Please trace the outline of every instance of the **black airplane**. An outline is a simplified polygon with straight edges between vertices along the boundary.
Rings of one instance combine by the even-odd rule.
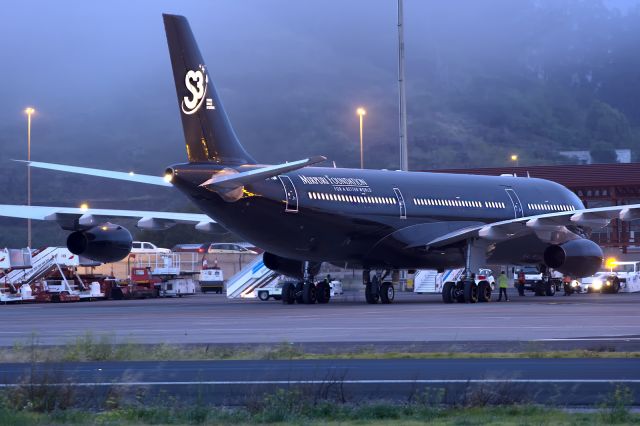
[[[573,192],[554,182],[527,177],[474,175],[310,167],[326,159],[320,156],[276,165],[258,164],[240,144],[202,58],[187,20],[181,16],[163,15],[186,146],[188,162],[170,166],[163,177],[149,176],[30,161],[29,166],[162,186],[173,186],[188,196],[205,214],[197,214],[33,206],[0,205],[0,215],[5,216],[57,221],[64,229],[71,230],[66,246],[74,253],[105,262],[122,259],[129,254],[132,239],[129,230],[105,221],[114,217],[139,217],[138,227],[145,229],[165,229],[177,223],[195,223],[197,229],[205,231],[231,231],[265,250],[264,263],[271,269],[299,280],[297,284],[287,284],[283,289],[283,303],[325,303],[329,301],[329,287],[323,282],[316,284],[314,278],[322,262],[362,268],[367,303],[393,302],[395,288],[385,277],[399,269],[426,269],[465,268],[465,274],[459,282],[444,284],[443,296],[444,302],[489,300],[491,289],[487,282],[475,283],[471,274],[486,264],[535,264],[578,277],[590,276],[601,267],[603,255],[601,248],[588,238],[592,229],[606,226],[611,219],[633,220],[640,217],[640,205],[587,209]]]

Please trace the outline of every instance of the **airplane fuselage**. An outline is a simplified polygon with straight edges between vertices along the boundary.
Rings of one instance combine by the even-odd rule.
[[[240,200],[233,202],[225,201],[216,193],[197,186],[225,167],[208,164],[193,163],[173,166],[174,174],[173,184],[190,197],[200,208],[226,228],[270,252],[286,258],[341,264],[348,263],[354,266],[407,268],[444,268],[464,265],[464,254],[458,245],[428,250],[426,242],[453,231],[482,224],[547,213],[583,209],[583,204],[573,192],[554,182],[539,179],[507,176],[486,176],[378,170],[307,167],[247,186]],[[492,261],[499,263],[536,263],[547,245],[533,236],[511,240],[502,247],[494,247]],[[244,171],[257,166],[240,166],[237,170]]]

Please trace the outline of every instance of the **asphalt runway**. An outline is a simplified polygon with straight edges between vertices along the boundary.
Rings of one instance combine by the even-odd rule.
[[[634,391],[636,405],[640,400],[640,359],[439,359],[403,360],[389,360],[199,361],[171,362],[100,362],[45,364],[0,364],[0,388],[11,388],[23,383],[46,383],[50,386],[73,386],[79,389],[78,396],[87,393],[104,394],[111,388],[127,389],[139,395],[142,389],[149,396],[169,392],[174,396],[188,399],[204,397],[208,402],[223,403],[246,403],[248,398],[259,396],[278,387],[302,389],[311,396],[344,400],[359,400],[375,398],[408,400],[419,397],[439,398],[439,402],[449,403],[460,402],[467,398],[481,398],[497,402],[534,402],[558,405],[593,405],[605,401],[617,386],[625,386]]]
[[[243,344],[292,342],[318,346],[328,350],[341,345],[390,344],[405,344],[438,346],[456,344],[473,348],[503,347],[502,341],[512,344],[532,341],[574,346],[586,345],[607,347],[623,343],[631,347],[640,346],[640,293],[611,295],[589,294],[543,297],[513,295],[510,302],[444,305],[438,295],[397,294],[396,303],[389,305],[366,305],[360,292],[333,299],[328,305],[284,305],[278,301],[228,300],[223,295],[199,294],[182,298],[87,302],[59,304],[0,305],[0,317],[4,326],[0,330],[0,345],[5,346],[34,341],[43,345],[63,344],[89,332],[95,336],[108,335],[121,342],[191,344]]]

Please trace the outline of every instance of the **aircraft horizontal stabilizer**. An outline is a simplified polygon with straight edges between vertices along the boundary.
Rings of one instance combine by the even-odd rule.
[[[251,183],[262,180],[327,160],[325,156],[315,156],[310,158],[283,164],[263,167],[244,172],[236,173],[219,173],[215,175],[210,179],[199,185],[205,187],[212,190],[225,193],[244,186]]]
[[[121,172],[90,168],[72,166],[50,163],[20,160],[14,160],[14,161],[27,163],[29,167],[39,168],[66,172],[114,179],[154,185],[170,187],[173,185],[170,182],[159,176],[143,175],[136,174],[132,172]]]

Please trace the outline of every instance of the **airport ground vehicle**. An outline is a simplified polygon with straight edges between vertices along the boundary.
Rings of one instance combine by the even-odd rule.
[[[139,253],[151,254],[156,253],[170,253],[171,250],[164,248],[159,248],[154,244],[150,242],[132,241],[131,245],[131,249],[130,253],[138,254]]]
[[[224,289],[224,277],[222,269],[218,268],[212,268],[210,269],[202,269],[199,274],[198,279],[202,294],[211,291],[217,293],[222,293]]]
[[[524,290],[533,291],[538,296],[554,296],[556,292],[561,290],[563,283],[562,281],[563,275],[555,271],[551,271],[549,275],[545,275],[539,268],[531,266],[526,266],[516,270],[513,278],[515,283],[518,283],[518,277],[521,272],[523,272],[525,276]]]
[[[580,282],[576,279],[571,278],[573,277],[565,276],[567,277],[563,277],[563,290],[565,295],[570,295],[576,293],[580,293],[583,291]]]
[[[295,286],[298,283],[277,282],[275,285],[267,287],[257,289],[254,294],[262,301],[266,301],[272,298],[276,300],[282,300],[282,292],[285,284],[291,284]],[[329,284],[330,291],[329,296],[334,297],[343,294],[343,290],[342,283],[337,280],[332,280]]]
[[[596,292],[612,294],[618,293],[621,289],[634,288],[640,285],[640,262],[636,261],[614,261],[607,264],[609,271],[601,271],[590,277],[583,278],[581,285],[585,291],[589,293]]]
[[[171,248],[171,252],[197,253],[207,253],[208,248],[209,244],[204,243],[202,244],[178,244]]]
[[[491,269],[485,268],[481,268],[475,278],[476,284],[478,285],[483,281],[484,281],[488,282],[492,290],[495,290],[495,278]]]
[[[212,243],[208,249],[208,253],[222,253],[245,254],[257,254],[257,252],[237,243]]]

